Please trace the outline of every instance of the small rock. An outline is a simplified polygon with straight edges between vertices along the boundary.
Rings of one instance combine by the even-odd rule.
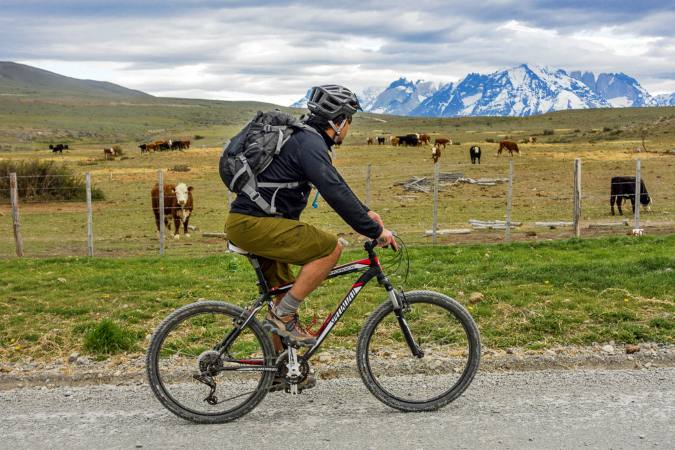
[[[507,348],[506,351],[507,354],[514,354],[514,352],[515,352],[513,348]]]
[[[68,358],[68,363],[72,363],[71,364],[77,361],[78,357],[80,356],[79,353],[75,352],[72,352]]]
[[[323,353],[319,355],[318,361],[320,362],[324,362],[326,363],[331,361],[332,359],[331,355],[326,353]]]
[[[57,278],[57,282],[58,281],[61,283],[65,283],[68,281],[64,278],[61,277]]]
[[[91,363],[91,361],[88,357],[84,356],[86,357],[78,357],[75,364],[83,366]]]
[[[552,357],[556,356],[556,355],[555,351],[551,350],[552,349],[548,349],[543,353],[547,356],[551,356]]]
[[[614,348],[613,346],[608,344],[609,345],[605,345],[602,347],[602,351],[605,353],[612,354],[614,353]]]
[[[469,298],[469,302],[472,303],[478,303],[484,300],[484,296],[482,293],[478,292],[474,292],[470,294]]]
[[[632,354],[640,351],[640,349],[639,345],[629,344],[628,343],[625,347],[625,352],[628,354]]]

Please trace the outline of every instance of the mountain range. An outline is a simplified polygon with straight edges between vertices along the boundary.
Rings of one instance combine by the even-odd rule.
[[[675,93],[653,97],[633,78],[623,73],[599,73],[575,71],[568,73],[564,70],[545,66],[523,64],[488,74],[471,73],[455,83],[444,84],[421,80],[413,81],[400,78],[378,93],[376,89],[370,88],[360,97],[364,111],[386,114],[437,117],[483,116],[526,116],[567,109],[658,106],[675,106]],[[290,106],[295,107],[306,107],[307,96]]]

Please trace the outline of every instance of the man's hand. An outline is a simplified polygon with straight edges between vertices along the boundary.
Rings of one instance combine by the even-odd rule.
[[[394,236],[390,230],[383,228],[381,235],[377,239],[379,247],[384,247],[391,246],[394,251],[398,251],[398,246]]]

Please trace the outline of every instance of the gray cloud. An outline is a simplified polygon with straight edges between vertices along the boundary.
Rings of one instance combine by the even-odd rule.
[[[63,63],[63,73],[77,77],[110,66],[108,80],[154,93],[186,93],[213,98],[237,97],[289,101],[304,94],[310,84],[337,81],[359,89],[372,85],[383,86],[400,75],[446,81],[460,78],[469,72],[488,72],[522,63],[544,64],[566,69],[625,72],[641,81],[648,89],[675,90],[675,29],[675,6],[659,1],[540,1],[492,0],[485,2],[418,0],[412,10],[409,1],[344,0],[340,2],[248,1],[71,1],[52,2],[28,0],[4,2],[0,23],[0,59],[49,64],[51,70]]]

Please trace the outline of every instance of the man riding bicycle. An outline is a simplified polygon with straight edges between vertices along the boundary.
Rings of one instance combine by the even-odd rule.
[[[238,195],[231,207],[226,226],[229,240],[237,246],[259,257],[262,269],[270,286],[280,286],[294,282],[292,289],[277,300],[266,318],[265,328],[293,345],[310,346],[316,342],[316,338],[301,326],[297,311],[302,301],[323,282],[340,257],[342,249],[337,237],[300,220],[300,215],[307,205],[312,183],[331,207],[359,234],[378,240],[379,245],[396,247],[394,236],[386,229],[380,216],[360,201],[333,165],[331,147],[346,139],[353,116],[361,107],[355,94],[340,85],[325,85],[312,88],[307,106],[310,114],[305,123],[316,131],[300,129],[293,134],[267,168],[258,177],[259,181],[270,184],[302,182],[296,187],[286,189],[260,188],[260,194],[265,201],[275,204],[276,215],[267,214],[259,205],[246,195]],[[303,266],[295,281],[289,265]]]

